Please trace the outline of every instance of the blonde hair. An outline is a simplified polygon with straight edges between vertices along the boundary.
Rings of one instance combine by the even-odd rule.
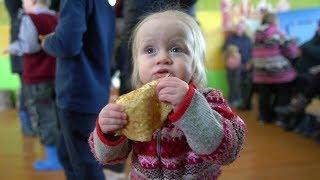
[[[193,65],[195,66],[195,71],[192,77],[191,81],[198,87],[202,88],[206,87],[207,82],[205,69],[204,64],[206,49],[205,41],[200,28],[197,23],[192,17],[185,13],[177,10],[168,10],[161,12],[155,13],[148,16],[138,23],[134,30],[131,38],[132,42],[132,48],[133,68],[132,77],[131,82],[132,80],[132,86],[136,88],[143,85],[139,77],[139,72],[137,58],[137,52],[138,48],[137,39],[137,34],[142,25],[151,20],[155,18],[161,17],[165,16],[175,18],[176,20],[181,22],[188,27],[188,31],[192,36],[193,41],[191,44],[190,48],[193,61]]]

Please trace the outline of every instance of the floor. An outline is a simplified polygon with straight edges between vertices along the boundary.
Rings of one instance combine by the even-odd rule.
[[[231,165],[224,167],[223,173],[220,179],[225,180],[250,180],[271,179],[269,180],[282,179],[298,180],[302,179],[306,180],[320,179],[320,145],[309,139],[307,139],[291,132],[286,132],[274,125],[261,125],[256,121],[257,113],[254,111],[239,112],[239,114],[245,121],[248,127],[248,131],[246,143],[240,157]],[[32,161],[43,156],[43,152],[37,138],[26,138],[22,137],[17,116],[15,110],[5,110],[0,112],[0,180],[51,180],[64,179],[63,171],[53,172],[37,172],[32,169]]]

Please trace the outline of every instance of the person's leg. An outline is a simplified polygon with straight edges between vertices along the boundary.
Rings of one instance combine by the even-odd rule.
[[[275,88],[275,93],[276,97],[275,100],[274,107],[277,106],[287,106],[289,104],[291,96],[292,84],[290,83],[281,83],[283,84],[278,84],[274,86]]]
[[[264,84],[260,84],[258,88],[259,96],[259,120],[262,122],[271,122],[272,120],[272,112],[270,108],[272,99],[272,90],[271,85]]]
[[[236,106],[238,107],[242,104],[241,91],[240,87],[241,75],[241,70],[242,69],[238,68],[236,70],[235,68],[234,81],[234,85],[235,87],[234,94],[236,101]]]
[[[22,81],[21,74],[20,77],[20,81],[21,85],[19,99],[19,107],[18,112],[22,130],[23,135],[26,136],[35,136],[36,134],[36,127],[32,125],[30,114],[28,111],[26,103],[28,96],[32,98],[32,95],[28,95],[28,93],[23,82]]]
[[[33,165],[34,169],[40,171],[57,170],[61,170],[62,167],[58,159],[57,150],[57,144],[59,132],[58,128],[58,124],[56,108],[55,99],[54,87],[53,83],[42,83],[40,84],[36,84],[31,86],[31,90],[34,102],[33,106],[33,112],[35,113],[37,126],[40,139],[41,143],[44,147],[46,155],[46,159],[36,161]]]
[[[240,84],[241,94],[242,104],[241,109],[243,110],[247,110],[251,109],[251,102],[253,91],[253,85],[251,76],[251,72],[245,71],[247,72],[243,72],[241,76],[241,80]]]
[[[69,110],[63,109],[58,108],[59,122],[60,122],[62,134],[63,134],[64,142],[60,143],[59,146],[59,157],[61,160],[64,167],[65,173],[68,179],[85,180],[89,179],[92,180],[99,180],[105,179],[102,169],[102,167],[97,161],[91,151],[89,146],[88,139],[90,134],[93,130],[95,126],[95,122],[98,114],[90,114],[77,112]],[[67,149],[68,155],[60,153],[63,149]],[[71,164],[72,170],[70,167]]]
[[[66,179],[71,180],[76,180],[77,178],[77,176],[72,166],[71,161],[69,157],[69,153],[67,149],[65,140],[64,135],[65,133],[61,132],[60,135],[58,145],[58,156],[59,160],[63,167],[66,178]],[[60,123],[60,119],[59,117],[59,121]]]
[[[236,107],[237,105],[237,92],[238,90],[236,86],[236,70],[227,70],[227,75],[228,79],[229,89],[228,101],[231,107]]]
[[[227,73],[229,85],[229,98],[228,98],[230,106],[235,108],[239,107],[240,103],[240,96],[239,85],[240,79],[239,81],[240,71],[236,69],[234,70],[228,70]]]
[[[289,123],[288,119],[289,118],[284,115],[280,113],[277,112],[277,108],[280,107],[286,107],[289,105],[291,96],[292,94],[292,87],[293,83],[284,83],[280,84],[275,84],[274,87],[274,93],[275,99],[273,104],[272,105],[272,109],[275,113],[275,120],[277,125],[282,127],[285,128],[286,128]]]

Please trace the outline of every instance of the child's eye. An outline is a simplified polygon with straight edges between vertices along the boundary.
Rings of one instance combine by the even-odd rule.
[[[151,47],[147,47],[149,48],[145,48],[145,50],[144,50],[146,54],[151,54],[155,53],[155,48]]]
[[[169,51],[176,53],[183,52],[183,49],[179,47],[174,47]]]

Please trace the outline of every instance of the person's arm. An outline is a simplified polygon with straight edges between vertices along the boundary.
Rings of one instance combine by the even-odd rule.
[[[185,135],[188,143],[193,152],[200,156],[206,161],[210,161],[216,164],[225,165],[234,161],[238,156],[241,149],[242,149],[245,135],[246,127],[241,118],[232,112],[230,108],[220,92],[216,90],[208,90],[202,93],[195,89],[190,87],[185,99],[181,104],[177,111],[169,115],[169,120],[177,126]]]
[[[86,8],[86,3],[91,3],[91,1],[77,0],[68,0],[63,3],[63,6],[60,12],[59,22],[54,34],[47,36],[44,40],[42,45],[45,51],[49,54],[56,57],[71,57],[79,54],[82,48],[83,44],[82,39],[83,41],[83,34],[87,31],[86,13],[87,9]]]
[[[109,164],[118,163],[126,160],[132,148],[131,149],[131,144],[129,140],[124,136],[114,136],[112,133],[104,134],[101,129],[97,120],[96,127],[94,130],[91,134],[88,141],[89,141],[90,148],[94,155],[97,160],[102,164]]]
[[[33,53],[38,52],[41,48],[39,43],[38,34],[37,30],[34,24],[29,16],[24,16],[22,19],[18,37],[19,38],[15,41],[9,46],[8,51],[11,55],[12,54],[20,56],[27,53]]]

